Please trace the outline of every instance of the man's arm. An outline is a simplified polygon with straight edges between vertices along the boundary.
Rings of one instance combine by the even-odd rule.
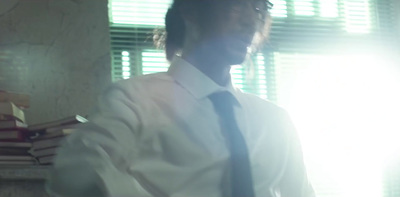
[[[74,133],[66,138],[62,145],[58,150],[54,164],[54,168],[46,185],[48,192],[56,195],[68,197],[111,196],[131,196],[136,195],[131,193],[133,188],[138,185],[132,176],[128,175],[127,170],[129,167],[129,160],[134,158],[135,134],[140,131],[140,125],[138,112],[140,111],[139,107],[135,105],[130,95],[122,89],[118,88],[111,88],[100,99],[95,113],[90,118],[90,122],[84,124]]]
[[[288,144],[288,152],[287,159],[283,175],[279,185],[280,191],[282,197],[315,197],[315,194],[307,175],[306,168],[304,163],[302,149],[298,135],[287,113],[285,113],[282,123],[285,124],[284,126],[287,136]]]

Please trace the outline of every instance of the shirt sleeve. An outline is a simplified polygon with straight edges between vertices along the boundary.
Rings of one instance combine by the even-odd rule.
[[[141,129],[140,112],[139,106],[135,103],[132,94],[121,88],[109,88],[100,99],[95,111],[89,119],[89,122],[81,125],[78,130],[66,138],[58,149],[54,162],[54,166],[46,185],[46,190],[51,194],[58,196],[72,197],[107,196],[134,196],[132,187],[139,186],[133,177],[128,174],[129,163],[135,156],[135,144],[136,136]]]
[[[288,151],[286,160],[286,164],[284,168],[283,175],[279,185],[280,192],[282,197],[315,197],[315,193],[313,188],[308,178],[303,158],[302,148],[298,134],[292,122],[289,117],[289,116],[285,111],[282,123],[284,127],[287,135],[287,142]]]

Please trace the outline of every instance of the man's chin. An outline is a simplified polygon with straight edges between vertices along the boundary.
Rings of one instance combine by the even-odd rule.
[[[219,45],[212,45],[209,47],[205,47],[204,54],[209,54],[206,56],[216,58],[220,62],[226,65],[235,65],[242,64],[246,58],[247,56],[247,47],[243,46],[228,46],[221,44]]]
[[[243,63],[245,59],[245,55],[244,57],[236,57],[238,56],[230,58],[229,65],[239,65]]]
[[[229,61],[230,66],[231,65],[235,65],[242,64],[246,58],[247,54],[247,50],[229,50],[226,56],[228,62]]]

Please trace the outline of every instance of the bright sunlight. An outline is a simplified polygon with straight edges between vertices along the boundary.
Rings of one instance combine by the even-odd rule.
[[[400,128],[399,124],[400,114],[400,73],[394,67],[392,62],[369,55],[344,55],[330,56],[302,55],[296,54],[295,62],[296,72],[279,80],[279,75],[284,75],[285,69],[277,70],[278,84],[283,91],[278,94],[280,102],[290,112],[302,139],[305,157],[309,172],[318,196],[323,197],[353,197],[357,196],[370,197],[382,197],[382,175],[385,162],[399,152]],[[274,54],[282,59],[289,58],[284,54]]]

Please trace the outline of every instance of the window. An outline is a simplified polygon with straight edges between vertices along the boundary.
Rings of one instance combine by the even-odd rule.
[[[275,52],[274,59],[278,103],[289,111],[301,137],[307,166],[309,170],[309,175],[313,183],[318,196],[352,196],[383,197],[384,193],[400,191],[394,185],[399,184],[395,174],[399,168],[384,168],[386,160],[395,156],[396,150],[400,151],[397,141],[389,138],[400,139],[398,132],[400,127],[394,119],[400,117],[400,105],[397,100],[400,99],[400,93],[392,91],[400,86],[400,81],[393,65],[384,62],[386,58],[377,58],[373,53],[343,54],[317,54],[295,53],[283,53]],[[382,98],[387,98],[384,103],[372,104]],[[384,171],[391,171],[393,176],[387,173],[383,175]],[[366,172],[369,178],[365,178]]]
[[[399,94],[396,87],[400,82],[393,65],[388,62],[392,57],[389,52],[400,47],[392,45],[397,38],[392,28],[397,26],[393,17],[395,10],[393,4],[394,0],[270,0],[274,5],[271,14],[273,21],[269,40],[264,49],[252,57],[248,64],[233,66],[231,70],[233,84],[244,91],[256,94],[284,106],[290,113],[297,127],[303,143],[304,153],[310,176],[318,196],[323,197],[363,196],[368,197],[397,197],[400,192],[398,174],[400,167],[393,165],[389,168],[384,167],[385,158],[400,149],[397,141],[400,137],[397,133],[400,129],[396,117],[400,117]],[[110,29],[112,50],[113,79],[116,80],[168,70],[164,52],[153,48],[152,33],[155,28],[163,28],[164,16],[172,0],[109,0]]]
[[[165,14],[169,6],[172,1],[148,0],[130,1],[114,0],[110,0],[109,7],[112,47],[113,81],[124,79],[137,75],[141,75],[167,71],[169,65],[167,62],[164,52],[159,50],[155,50],[152,41],[152,33],[155,28],[162,28]],[[256,94],[263,98],[267,98],[267,83],[265,75],[264,54],[260,53],[253,57],[249,64],[245,66],[238,65],[232,68],[232,75],[234,85],[240,88],[245,92]],[[284,9],[275,13],[284,14]],[[280,3],[285,6],[284,0]]]
[[[313,0],[295,0],[294,2],[295,10],[295,14],[298,15],[311,16],[315,15],[315,7],[313,5]]]
[[[320,12],[322,17],[325,17],[334,18],[339,16],[338,4],[338,0],[323,0],[325,1],[320,1]]]
[[[367,33],[369,32],[371,27],[370,8],[370,2],[367,0],[357,0],[353,1],[346,1],[344,5],[345,10],[346,26],[346,30],[347,32],[356,33]]]
[[[128,51],[124,51],[121,53],[122,57],[121,55],[122,63],[122,77],[125,79],[129,78],[131,76],[130,67],[130,53]]]
[[[257,53],[247,65],[236,65],[232,67],[231,71],[232,81],[235,86],[239,88],[245,92],[254,94],[259,96],[265,99],[267,98],[267,88],[266,73],[265,62],[264,57],[262,53]]]
[[[168,8],[172,1],[173,0],[109,0],[109,12],[110,22],[113,24],[117,24],[122,25],[124,24],[132,26],[140,27],[144,27],[164,26],[164,17]]]
[[[273,0],[275,1],[271,1],[274,5],[272,10],[271,11],[271,16],[276,17],[287,17],[287,5],[285,0]]]
[[[166,56],[164,52],[159,50],[144,50],[142,53],[142,75],[149,74],[160,72],[166,72],[168,69],[169,65],[166,60]]]

